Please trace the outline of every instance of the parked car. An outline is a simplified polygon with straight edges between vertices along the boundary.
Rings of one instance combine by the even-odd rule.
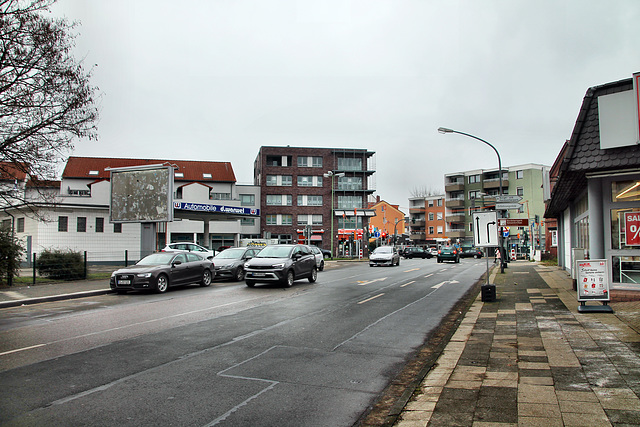
[[[253,258],[245,263],[245,282],[249,287],[253,287],[257,282],[270,283],[278,282],[282,284],[286,287],[292,286],[295,280],[306,278],[312,283],[317,280],[317,272],[316,259],[308,246],[293,244],[291,245],[269,245],[265,247]]]
[[[460,251],[458,247],[454,246],[443,246],[438,250],[437,261],[438,263],[442,263],[444,261],[452,261],[459,264],[460,256]]]
[[[462,258],[471,257],[478,259],[476,258],[481,258],[483,257],[483,253],[481,249],[474,247],[467,247],[461,249],[460,257]]]
[[[131,290],[153,290],[159,293],[165,293],[169,287],[197,283],[205,287],[210,285],[215,275],[214,265],[212,261],[196,253],[170,252],[158,252],[145,257],[132,266],[120,269],[113,272],[110,279],[110,287],[120,293],[125,293]]]
[[[369,266],[371,267],[375,266],[388,265],[390,266],[399,265],[400,261],[400,257],[395,247],[391,246],[380,246],[375,249],[369,256]]]
[[[431,256],[437,256],[438,253],[438,249],[435,247],[431,247],[427,250],[433,255]]]
[[[161,251],[168,252],[194,252],[204,256],[204,258],[212,258],[216,255],[216,251],[208,249],[195,243],[191,242],[174,242],[176,243],[171,243],[165,246]]]
[[[331,250],[325,249],[320,249],[322,252],[325,259],[328,258],[333,258]]]
[[[324,259],[324,255],[321,249],[316,246],[310,245],[309,244],[309,248],[314,255],[316,260],[316,266],[318,270],[319,271],[323,271],[325,266]]]
[[[420,247],[407,247],[406,249],[405,247],[403,254],[404,258],[410,259],[415,258],[430,259],[433,255],[429,252]]]
[[[256,247],[232,247],[220,252],[212,259],[215,266],[216,278],[223,278],[238,281],[244,280],[245,274],[244,264],[250,259],[254,257],[261,249]]]

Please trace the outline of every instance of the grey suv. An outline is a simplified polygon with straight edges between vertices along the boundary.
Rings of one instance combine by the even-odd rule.
[[[258,282],[267,283],[280,283],[286,287],[292,286],[295,280],[307,278],[312,283],[316,281],[317,277],[317,269],[315,257],[307,245],[268,245],[261,250],[255,257],[245,263],[245,282],[247,286],[252,287]]]

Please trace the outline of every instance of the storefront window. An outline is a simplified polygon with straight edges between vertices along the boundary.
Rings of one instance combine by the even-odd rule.
[[[640,256],[613,256],[612,261],[613,269],[612,267],[613,282],[620,283],[640,283]]]
[[[627,208],[623,209],[611,210],[611,229],[612,249],[616,250],[623,249],[640,249],[640,246],[636,245],[634,239],[637,240],[638,236],[636,227],[631,227],[633,230],[626,230],[630,227],[626,227],[625,220],[625,213],[630,212],[637,212],[640,216],[640,208]],[[632,242],[635,244],[627,244],[627,242]],[[626,235],[628,231],[629,236]]]
[[[620,181],[612,182],[612,202],[621,202],[636,201],[640,201],[640,180],[629,180],[627,181]]]

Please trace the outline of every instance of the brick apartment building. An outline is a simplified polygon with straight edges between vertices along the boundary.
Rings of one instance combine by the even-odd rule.
[[[419,246],[437,246],[446,241],[445,202],[445,195],[433,195],[431,196],[409,198],[410,209],[409,216],[409,233],[412,244]]]
[[[359,149],[262,146],[256,158],[254,165],[254,185],[261,187],[261,232],[263,236],[278,239],[280,243],[306,243],[334,251],[334,256],[338,254],[352,254],[359,249],[366,249],[367,244],[361,244],[368,228],[368,218],[375,215],[375,211],[368,209],[367,199],[375,190],[373,182],[375,152]]]

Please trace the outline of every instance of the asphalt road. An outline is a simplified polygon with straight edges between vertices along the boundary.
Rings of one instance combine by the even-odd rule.
[[[365,263],[351,263],[320,272],[316,284],[303,279],[288,289],[263,284],[250,289],[242,283],[216,283],[209,288],[191,287],[171,290],[166,294],[111,295],[0,310],[0,384],[6,396],[0,402],[0,423],[4,425],[81,425],[300,426],[351,426],[371,406],[454,304],[485,272],[485,260],[464,259],[460,264],[438,264],[433,260],[402,260],[399,267],[370,267]]]

